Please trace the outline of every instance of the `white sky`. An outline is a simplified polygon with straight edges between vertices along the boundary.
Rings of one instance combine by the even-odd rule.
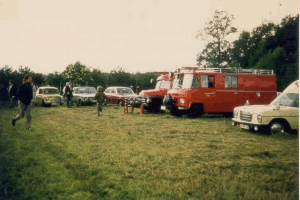
[[[299,0],[188,0],[184,1],[178,0],[61,0],[0,0],[0,68],[8,65],[14,69],[18,69],[20,65],[29,67],[35,72],[47,74],[55,71],[62,72],[69,65],[79,61],[89,67],[97,68],[104,72],[109,72],[118,66],[128,72],[173,71],[178,67],[187,66],[196,66],[197,55],[204,48],[205,42],[195,38],[197,31],[204,26],[205,22],[214,15],[215,9],[224,10],[235,16],[234,24],[240,31],[245,30],[249,31],[261,24],[263,20],[270,20],[276,23],[281,22],[282,18],[290,14],[294,16],[299,13]]]

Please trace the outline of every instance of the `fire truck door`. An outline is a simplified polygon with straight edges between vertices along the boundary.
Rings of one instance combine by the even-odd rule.
[[[215,77],[212,75],[201,75],[201,84],[203,95],[202,104],[203,102],[204,107],[204,111],[209,113],[211,112],[215,112],[217,108],[216,109],[217,97],[217,93],[215,87]]]

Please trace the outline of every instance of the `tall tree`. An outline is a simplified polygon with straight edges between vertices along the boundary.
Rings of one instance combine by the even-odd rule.
[[[202,40],[208,41],[205,48],[201,53],[197,55],[197,65],[207,67],[222,67],[226,65],[230,60],[230,55],[228,51],[230,47],[230,42],[225,38],[231,34],[237,32],[237,28],[232,26],[232,20],[235,19],[233,15],[229,15],[226,11],[220,11],[216,10],[213,19],[205,23],[205,28],[198,31],[200,33],[195,37],[197,38],[201,36]]]
[[[62,74],[63,74],[66,80],[73,82],[74,86],[85,86],[90,84],[91,82],[90,75],[91,73],[90,68],[84,65],[83,65],[78,61],[73,65],[71,64],[66,67]]]

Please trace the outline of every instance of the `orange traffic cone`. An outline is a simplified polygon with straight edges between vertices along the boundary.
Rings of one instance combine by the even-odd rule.
[[[128,105],[125,101],[124,106],[124,113],[127,114],[128,114]]]

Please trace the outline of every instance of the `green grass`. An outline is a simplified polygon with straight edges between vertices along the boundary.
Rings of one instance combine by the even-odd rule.
[[[284,133],[270,136],[265,134],[246,131],[239,128],[231,126],[231,119],[218,116],[206,116],[196,119],[174,117],[169,114],[148,114],[140,115],[138,108],[131,114],[125,115],[122,108],[113,105],[109,105],[103,108],[102,116],[97,117],[95,106],[74,107],[70,109],[63,107],[34,107],[32,111],[32,132],[25,130],[26,122],[25,118],[18,121],[14,128],[11,124],[11,117],[18,113],[18,109],[0,111],[0,156],[1,162],[0,199],[178,199],[298,199],[299,189],[298,175],[299,163],[298,135]]]

